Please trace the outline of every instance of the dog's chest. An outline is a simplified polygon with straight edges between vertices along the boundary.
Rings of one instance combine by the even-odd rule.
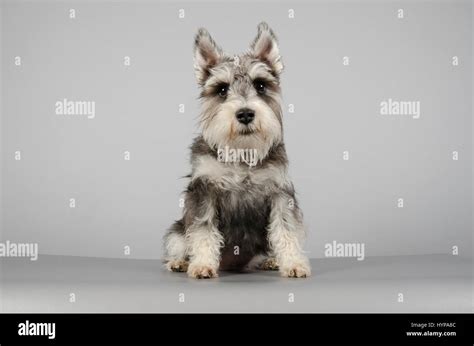
[[[284,168],[271,165],[264,167],[249,167],[230,164],[223,164],[210,157],[202,157],[194,163],[193,177],[202,179],[212,186],[213,195],[215,199],[219,231],[223,234],[225,245],[222,251],[222,266],[231,269],[237,269],[244,266],[255,255],[268,252],[267,230],[271,211],[271,196],[287,183],[286,172]]]
[[[207,155],[195,161],[193,172],[193,179],[202,179],[212,186],[213,195],[215,199],[219,230],[223,233],[226,247],[223,253],[230,253],[237,249],[239,253],[239,259],[244,260],[245,256],[250,256],[267,251],[267,230],[271,208],[271,196],[288,183],[285,168],[273,165],[267,165],[263,167],[251,167],[243,165],[224,164]]]
[[[271,208],[271,202],[269,196],[264,193],[258,185],[249,184],[249,189],[246,191],[221,191],[217,200],[218,228],[223,235],[225,245],[222,251],[222,266],[228,269],[237,269],[242,267],[250,261],[253,256],[268,252],[267,230]]]
[[[235,191],[239,192],[246,191],[253,193],[256,197],[257,194],[270,194],[273,190],[284,186],[288,181],[286,171],[283,167],[279,167],[271,165],[264,167],[251,167],[244,165],[227,164],[219,162],[214,158],[207,156],[197,159],[193,171],[193,179],[200,178],[204,179],[221,190],[228,191]]]
[[[231,242],[253,247],[253,242],[260,242],[262,236],[266,237],[266,229],[268,224],[271,207],[271,199],[270,199],[273,183],[271,179],[265,176],[265,172],[242,169],[229,169],[222,175],[221,179],[216,180],[217,190],[217,211],[219,222],[219,227],[224,234],[226,239]]]

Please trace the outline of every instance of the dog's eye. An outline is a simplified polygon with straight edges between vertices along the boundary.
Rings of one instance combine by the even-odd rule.
[[[259,94],[264,94],[266,90],[266,85],[265,81],[259,80],[255,80],[254,83],[254,87],[258,93]]]
[[[217,88],[217,93],[220,97],[224,98],[226,97],[228,92],[229,86],[228,84],[220,84]]]

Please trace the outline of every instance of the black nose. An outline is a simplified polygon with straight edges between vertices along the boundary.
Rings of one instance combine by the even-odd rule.
[[[237,120],[241,123],[246,125],[252,122],[255,116],[255,112],[253,110],[246,108],[239,110],[236,114]]]

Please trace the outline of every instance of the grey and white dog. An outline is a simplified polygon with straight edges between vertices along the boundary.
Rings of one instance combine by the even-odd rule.
[[[212,278],[218,276],[218,270],[244,270],[250,268],[277,270],[285,277],[308,277],[311,272],[309,262],[302,249],[302,242],[305,234],[301,212],[296,201],[294,188],[287,174],[288,161],[283,140],[280,77],[283,68],[276,37],[266,23],[258,25],[258,33],[247,52],[238,56],[227,55],[217,45],[205,29],[200,29],[195,37],[194,58],[196,78],[201,88],[202,111],[200,117],[201,133],[194,141],[191,147],[192,172],[189,176],[190,181],[185,193],[184,216],[171,226],[164,238],[166,267],[171,271],[186,271],[192,278]]]

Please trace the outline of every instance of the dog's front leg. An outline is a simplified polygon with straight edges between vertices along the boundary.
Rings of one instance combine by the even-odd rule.
[[[270,215],[270,220],[268,228],[268,239],[270,247],[274,253],[276,260],[279,265],[279,270],[282,276],[289,277],[306,277],[311,274],[311,270],[309,260],[304,254],[302,248],[302,243],[305,234],[302,220],[302,216],[294,196],[294,192],[281,191],[273,196],[272,201],[272,207]]]
[[[188,246],[190,261],[187,272],[190,277],[197,278],[212,278],[218,276],[218,270],[220,262],[220,252],[223,245],[223,237],[217,227],[217,218],[214,200],[206,194],[202,194],[198,196],[194,196],[198,201],[197,213],[194,217],[191,225],[186,231],[186,242]]]

